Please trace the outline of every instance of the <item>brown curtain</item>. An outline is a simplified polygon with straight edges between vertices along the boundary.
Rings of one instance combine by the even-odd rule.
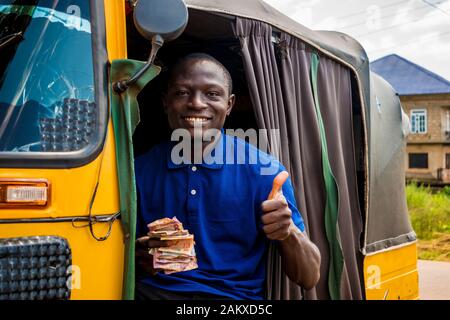
[[[257,122],[260,129],[279,129],[281,142],[288,142],[288,125],[286,121],[291,119],[285,114],[281,83],[273,45],[270,40],[272,33],[271,27],[265,24],[251,20],[238,18],[236,21],[235,34],[240,38],[245,71]],[[267,299],[298,299],[302,298],[301,288],[289,280],[282,270],[281,258],[275,245],[269,248],[269,256],[267,268],[268,285],[267,294]],[[280,143],[281,149],[269,134],[268,140],[270,152],[281,161],[290,173],[293,180],[295,175],[291,171],[289,148],[284,148]],[[300,203],[299,199],[295,199]]]
[[[295,192],[297,204],[305,222],[309,237],[318,247],[322,256],[321,277],[315,289],[304,292],[303,297],[307,299],[329,299],[328,285],[329,249],[324,227],[325,195],[321,156],[321,142],[314,107],[314,103],[310,75],[311,50],[298,39],[282,33],[277,45],[272,42],[272,26],[254,20],[237,18],[234,30],[241,43],[244,66],[250,93],[258,125],[262,129],[279,129],[281,139],[279,145],[269,137],[269,150],[283,163],[290,173]],[[360,299],[363,295],[361,268],[358,264],[362,261],[359,249],[359,236],[362,231],[361,217],[359,211],[357,196],[355,164],[352,137],[352,107],[350,77],[350,72],[331,60],[321,57],[318,75],[318,89],[323,120],[325,125],[330,161],[338,186],[340,196],[338,221],[345,261],[341,284],[341,299]],[[281,259],[276,247],[270,247],[267,268],[267,299],[302,299],[302,289],[289,280],[282,270]]]
[[[350,72],[347,68],[332,60],[322,56],[320,60],[318,74],[318,88],[321,111],[325,128],[330,164],[338,186],[339,195],[338,220],[339,231],[344,260],[344,270],[341,280],[341,299],[362,299],[364,295],[363,264],[363,257],[360,251],[361,236],[363,228],[361,214],[358,199],[358,192],[356,178],[355,152],[353,138],[352,99]]]

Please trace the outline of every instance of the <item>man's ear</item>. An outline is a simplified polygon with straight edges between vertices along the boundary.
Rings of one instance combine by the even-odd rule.
[[[232,110],[232,109],[234,106],[236,98],[234,94],[231,94],[228,99],[227,116],[229,116]]]

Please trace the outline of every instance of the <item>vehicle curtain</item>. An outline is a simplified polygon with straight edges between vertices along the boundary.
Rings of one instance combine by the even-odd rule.
[[[132,136],[140,118],[137,96],[144,87],[148,83],[159,74],[160,68],[156,66],[152,66],[132,85],[127,90],[120,94],[116,93],[112,88],[114,83],[118,81],[131,78],[135,74],[146,64],[143,62],[132,60],[113,60],[110,71],[110,91],[111,113],[114,129],[116,148],[116,155],[118,170],[121,222],[124,235],[125,248],[124,263],[124,272],[122,298],[126,300],[130,300],[134,299],[135,278],[135,251],[136,229],[137,200],[134,167],[134,160]]]
[[[290,173],[298,207],[305,222],[306,230],[310,238],[318,247],[321,253],[320,279],[315,288],[305,291],[289,280],[283,271],[281,257],[275,244],[270,246],[267,263],[267,299],[364,299],[362,265],[363,257],[360,251],[360,238],[363,231],[361,213],[359,208],[353,138],[351,73],[346,67],[320,54],[297,38],[283,32],[274,33],[271,26],[262,22],[237,17],[233,27],[235,35],[239,38],[246,77],[259,129],[278,130],[278,139],[268,134],[269,151],[280,160]]]

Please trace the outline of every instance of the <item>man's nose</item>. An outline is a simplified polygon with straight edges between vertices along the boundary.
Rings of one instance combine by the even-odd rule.
[[[192,94],[189,101],[188,106],[188,107],[193,108],[203,108],[207,106],[204,100],[204,98],[202,94],[198,92]]]

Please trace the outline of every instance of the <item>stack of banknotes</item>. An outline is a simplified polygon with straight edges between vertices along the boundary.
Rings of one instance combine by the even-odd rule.
[[[189,231],[184,229],[182,223],[175,217],[173,218],[165,218],[154,221],[148,225],[149,231],[148,236],[151,238],[156,238],[167,243],[167,247],[151,248],[149,253],[153,255],[153,268],[163,270],[165,274],[186,271],[198,268],[195,250],[194,246],[195,244],[193,235],[189,234]]]

